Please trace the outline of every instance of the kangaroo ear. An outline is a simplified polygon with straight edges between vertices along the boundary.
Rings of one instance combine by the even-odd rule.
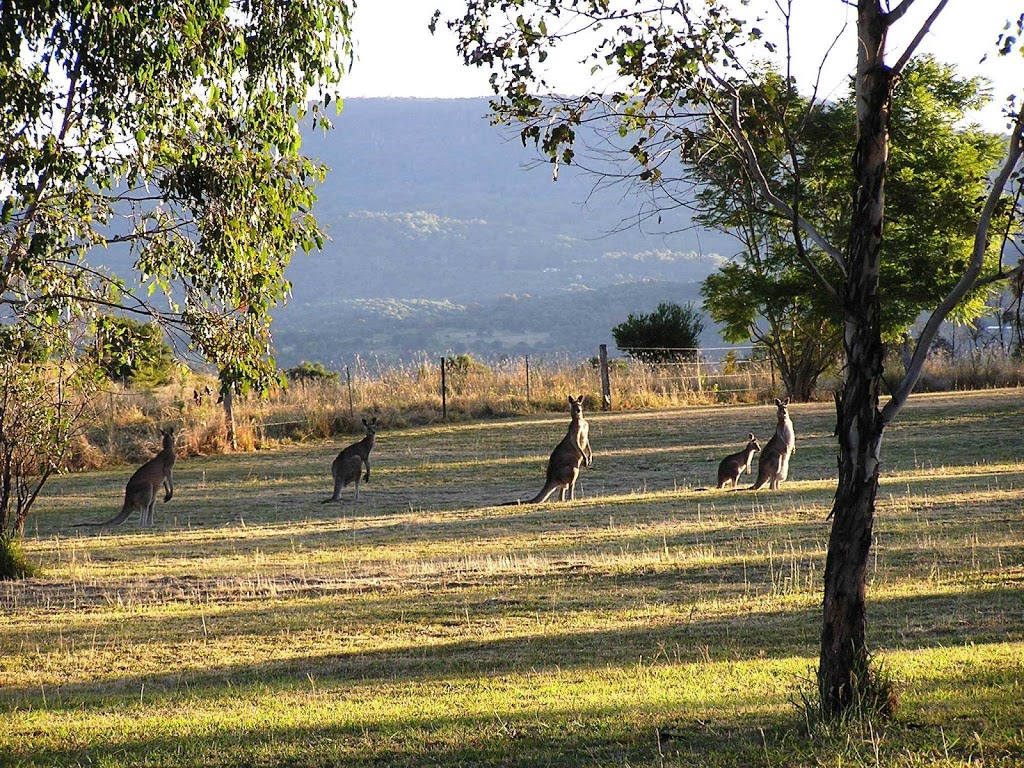
[[[371,418],[370,422],[370,426],[375,426],[377,423],[377,417],[375,416]]]
[[[368,427],[368,423],[365,417],[364,416],[361,420],[363,425]]]
[[[790,402],[790,398],[788,397],[783,401],[782,405],[787,407]]]
[[[749,439],[751,440],[755,440],[755,436],[754,433],[749,433]]]

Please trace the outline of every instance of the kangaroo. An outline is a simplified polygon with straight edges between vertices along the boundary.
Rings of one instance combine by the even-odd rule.
[[[717,480],[719,489],[727,487],[736,488],[740,477],[743,473],[750,474],[753,455],[761,450],[760,446],[753,433],[749,433],[749,441],[743,450],[729,455],[722,460],[718,469]]]
[[[152,527],[154,523],[154,506],[161,484],[165,491],[164,502],[171,500],[173,493],[173,484],[172,471],[175,461],[174,438],[174,427],[162,431],[162,448],[159,453],[136,470],[127,483],[125,491],[125,499],[122,509],[115,517],[103,522],[85,522],[76,524],[72,527],[94,526],[100,527],[121,525],[135,510],[141,510],[139,527]]]
[[[568,396],[571,417],[571,421],[566,435],[552,452],[548,463],[545,485],[537,495],[528,501],[511,503],[543,503],[557,488],[560,501],[575,500],[575,488],[581,465],[592,466],[592,452],[589,440],[589,426],[582,413],[583,395],[576,397]]]
[[[377,418],[373,417],[369,422],[364,417],[362,421],[367,434],[363,439],[343,449],[332,463],[331,471],[334,482],[334,489],[332,497],[323,501],[322,503],[339,501],[342,489],[350,483],[355,482],[354,501],[358,501],[360,477],[365,464],[365,473],[362,478],[364,482],[369,482],[370,476],[370,464],[369,457],[375,441]]]
[[[787,479],[788,475],[790,457],[795,450],[795,431],[788,412],[789,397],[784,401],[776,399],[777,415],[777,427],[774,435],[764,447],[760,453],[757,479],[751,490],[758,490],[768,482],[770,489],[777,489],[781,483]]]

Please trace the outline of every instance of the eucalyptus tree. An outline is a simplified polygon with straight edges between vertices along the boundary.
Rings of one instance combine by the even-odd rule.
[[[1020,209],[1011,211],[1000,234],[991,226],[1009,188],[1018,183],[1024,113],[1014,97],[1007,100],[1009,137],[996,172],[985,181],[985,195],[974,207],[956,212],[971,222],[970,255],[956,268],[955,283],[935,301],[903,376],[889,383],[891,398],[882,405],[884,308],[888,306],[885,194],[890,155],[890,116],[896,105],[893,90],[948,0],[933,0],[930,13],[900,50],[887,50],[890,30],[910,22],[907,13],[919,0],[836,0],[835,8],[856,7],[855,42],[847,51],[854,87],[854,120],[849,134],[851,177],[847,210],[838,232],[823,231],[804,215],[809,194],[797,146],[784,141],[777,159],[790,183],[782,186],[763,167],[759,129],[785,125],[790,99],[782,99],[767,123],[751,121],[743,89],[760,84],[764,70],[756,59],[780,51],[785,57],[793,8],[787,0],[774,4],[783,13],[782,42],[769,39],[744,0],[682,0],[678,2],[619,0],[469,0],[465,14],[448,21],[466,64],[492,67],[493,107],[498,120],[521,121],[523,142],[533,141],[555,163],[575,162],[577,129],[587,122],[610,121],[625,140],[623,151],[641,182],[664,183],[670,159],[681,155],[691,169],[706,147],[704,137],[724,136],[738,159],[743,181],[755,189],[758,201],[783,216],[792,232],[792,245],[819,293],[839,311],[843,329],[843,386],[837,397],[838,476],[826,562],[818,680],[821,710],[826,717],[840,717],[864,700],[872,681],[866,637],[866,579],[885,429],[907,402],[939,326],[967,295],[986,283],[1009,279],[1022,268],[998,260],[994,268],[986,268],[990,241],[1003,233],[1020,234]],[[550,95],[545,61],[564,47],[587,51],[589,62],[606,86],[572,97]],[[1014,22],[1017,34],[993,34],[994,47],[1003,55],[1018,55],[1024,16]],[[827,273],[807,251],[818,248],[830,267]]]
[[[0,17],[0,142],[0,324],[20,328],[48,350],[38,375],[51,378],[80,357],[83,334],[103,312],[154,320],[219,367],[222,391],[264,386],[276,377],[269,331],[270,310],[288,294],[285,268],[296,249],[318,248],[324,239],[311,212],[315,186],[325,169],[301,155],[299,125],[304,120],[326,127],[336,86],[349,60],[349,0],[141,0],[129,3],[91,2],[87,0],[8,0]],[[40,473],[50,471],[71,433],[66,427],[51,433],[52,454],[38,456]],[[3,374],[22,378],[33,372],[5,351]],[[132,267],[120,275],[102,266],[107,254],[121,253]]]

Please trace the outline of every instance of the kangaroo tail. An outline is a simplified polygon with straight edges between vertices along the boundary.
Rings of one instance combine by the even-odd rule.
[[[536,496],[531,499],[527,500],[518,499],[513,501],[500,503],[494,506],[508,506],[540,503],[544,501],[559,487],[559,483],[547,483]]]
[[[560,484],[556,482],[548,482],[535,497],[529,500],[520,502],[526,504],[535,504],[544,502],[554,491],[558,489]]]
[[[74,524],[70,527],[99,527],[116,526],[122,524],[130,515],[133,510],[126,504],[116,516],[106,521],[100,522],[83,522]]]

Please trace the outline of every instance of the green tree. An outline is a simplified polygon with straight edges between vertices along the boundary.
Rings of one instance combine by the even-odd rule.
[[[332,371],[328,371],[322,363],[318,362],[312,363],[307,361],[303,361],[298,365],[287,369],[283,372],[287,380],[304,386],[309,383],[331,382],[337,383],[339,379],[339,373]]]
[[[350,5],[346,0],[222,0],[205,4],[186,0],[142,0],[130,3],[10,0],[0,15],[0,190],[0,325],[21,326],[43,337],[51,366],[61,371],[78,353],[76,345],[101,312],[153,318],[169,332],[186,336],[194,352],[218,364],[222,391],[264,387],[277,376],[271,352],[270,310],[288,294],[284,270],[295,250],[318,248],[324,239],[311,213],[315,185],[325,170],[300,154],[299,122],[306,119],[324,128],[348,49]],[[115,275],[91,259],[101,248],[133,258],[131,274]],[[63,450],[59,435],[39,444]]]
[[[719,144],[736,158],[736,183],[749,185],[759,205],[786,220],[796,253],[826,301],[836,307],[843,326],[843,388],[837,395],[838,476],[825,569],[818,682],[822,715],[841,719],[860,703],[871,700],[874,681],[866,641],[866,584],[884,432],[906,403],[941,324],[965,297],[988,284],[1006,280],[1024,268],[985,260],[992,242],[1020,232],[1021,209],[1014,207],[1000,232],[993,228],[1008,187],[1019,183],[1024,115],[1020,102],[1007,93],[1008,140],[996,172],[983,180],[985,195],[968,208],[947,212],[939,220],[939,236],[952,219],[966,220],[971,250],[967,262],[945,264],[953,284],[934,301],[905,371],[889,382],[891,398],[882,406],[879,395],[885,375],[883,337],[886,313],[898,314],[900,304],[892,290],[885,206],[890,154],[890,115],[899,105],[893,90],[948,0],[939,0],[922,26],[909,32],[905,49],[887,45],[890,29],[903,25],[915,0],[856,0],[855,35],[849,53],[854,85],[854,127],[848,134],[850,177],[846,215],[831,231],[803,215],[815,190],[798,147],[783,130],[779,153],[763,151],[762,132],[776,142],[798,95],[788,75],[777,99],[766,89],[773,111],[752,110],[743,93],[762,84],[765,70],[755,63],[766,49],[788,61],[786,45],[766,38],[758,22],[747,22],[748,2],[721,0],[613,4],[605,0],[473,0],[464,14],[448,21],[466,64],[492,67],[493,107],[497,119],[520,122],[523,142],[534,142],[554,164],[575,162],[579,127],[604,122],[617,139],[601,147],[621,161],[617,174],[663,190],[670,203],[679,183],[698,181],[702,155]],[[565,43],[579,39],[592,51],[590,59],[605,88],[576,96],[543,98],[536,94],[548,91],[543,62]],[[999,38],[998,53],[1020,55],[1024,14]],[[783,22],[782,40],[788,42],[792,3],[777,3]],[[830,271],[822,271],[807,245],[819,250]],[[678,175],[671,161],[679,156],[684,164]]]
[[[105,315],[97,319],[95,327],[95,340],[92,352],[98,366],[108,378],[148,386],[157,386],[170,381],[175,365],[173,351],[164,338],[160,327],[152,323],[147,324],[128,318]]]
[[[617,348],[635,359],[654,364],[695,359],[700,347],[700,337],[704,330],[704,324],[701,314],[691,302],[684,306],[674,303],[660,303],[654,312],[647,314],[629,314],[626,321],[611,329]]]
[[[893,139],[889,173],[886,236],[891,255],[882,265],[882,280],[886,290],[882,308],[883,340],[891,342],[902,338],[919,314],[951,289],[970,256],[973,230],[970,217],[962,214],[975,208],[1004,147],[1002,138],[965,123],[965,112],[985,101],[980,81],[958,78],[953,69],[927,57],[911,61],[895,87],[890,123]],[[752,339],[766,345],[791,396],[804,401],[814,394],[818,377],[836,363],[843,338],[840,308],[815,288],[815,277],[804,264],[808,259],[833,282],[838,277],[824,253],[810,242],[802,255],[797,251],[791,226],[774,211],[758,204],[758,190],[737,182],[742,160],[723,148],[709,153],[699,171],[705,185],[698,195],[697,221],[733,233],[744,247],[739,257],[706,280],[702,289],[707,312],[723,326],[726,340],[740,342]],[[854,96],[812,109],[809,100],[794,94],[785,113],[787,121],[768,141],[762,128],[758,150],[760,165],[779,187],[787,186],[786,167],[773,161],[789,142],[801,159],[801,182],[811,191],[800,210],[817,229],[835,239],[849,214],[851,167],[842,159],[850,157],[855,126]],[[783,79],[767,77],[760,89],[748,89],[747,102],[763,119],[777,113],[775,106],[782,97]],[[950,318],[968,322],[984,311],[985,290],[977,290],[955,308]],[[997,249],[991,249],[988,260],[998,262]]]

